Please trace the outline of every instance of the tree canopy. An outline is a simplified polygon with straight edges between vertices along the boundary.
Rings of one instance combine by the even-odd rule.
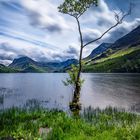
[[[62,4],[58,7],[59,11],[60,12],[66,14],[68,14],[76,18],[79,18],[85,11],[92,6],[97,6],[98,4],[98,0],[66,0],[62,3],[64,4]]]

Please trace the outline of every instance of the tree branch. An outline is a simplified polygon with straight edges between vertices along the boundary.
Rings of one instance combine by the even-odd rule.
[[[120,17],[120,13],[116,14],[118,13],[115,13],[115,20],[118,22],[116,24],[112,26],[104,32],[101,36],[96,39],[92,40],[82,46],[84,47],[82,48],[86,47],[86,46],[91,44],[99,40],[111,30],[116,27],[120,24],[122,24],[123,20],[129,15],[130,15],[132,10],[131,5],[130,3],[130,8],[128,12],[124,14],[123,13],[122,11],[121,14],[122,12],[122,17]]]
[[[82,67],[82,66],[81,62],[82,58],[83,44],[83,38],[81,28],[80,23],[78,18],[76,18],[76,19],[78,25],[78,29],[80,37],[80,44],[81,42],[80,50],[79,63],[79,70],[77,76],[77,82],[79,82],[80,75]]]
[[[91,41],[90,41],[84,45],[83,44],[83,48],[90,44],[95,42],[99,40],[106,34],[111,30],[119,25],[118,21],[116,24],[112,26],[107,30],[98,38]]]

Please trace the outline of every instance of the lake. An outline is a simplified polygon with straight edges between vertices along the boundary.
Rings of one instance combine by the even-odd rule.
[[[65,110],[68,110],[68,105],[71,100],[73,91],[72,87],[68,87],[64,86],[62,81],[68,76],[66,73],[27,73],[23,74],[21,73],[17,74],[0,74],[0,108],[3,109],[8,108],[14,106],[21,106],[35,103],[43,106],[47,108],[57,108]],[[81,102],[83,107],[88,107],[88,106],[104,108],[108,106],[123,108],[127,109],[127,110],[140,112],[140,74],[101,74],[89,73],[85,73],[81,75],[85,80],[82,90],[81,95]]]

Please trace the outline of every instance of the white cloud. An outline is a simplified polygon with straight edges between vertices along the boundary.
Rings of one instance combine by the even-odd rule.
[[[6,65],[7,66],[11,63],[13,62],[10,60],[0,60],[0,64]]]
[[[68,29],[72,29],[70,25],[72,24],[71,22],[67,22],[64,18],[58,11],[57,6],[59,5],[52,4],[54,3],[48,0],[37,0],[39,1],[31,0],[25,0],[23,2],[22,0],[22,4],[30,11],[28,12],[32,12],[30,13],[34,12],[37,16],[38,14],[38,17],[36,17],[39,23],[38,24],[41,28],[48,27],[53,25],[58,26],[63,29],[68,30]],[[35,19],[31,19],[33,18],[31,17],[30,16],[31,20],[33,20]],[[30,15],[32,16],[32,14]]]

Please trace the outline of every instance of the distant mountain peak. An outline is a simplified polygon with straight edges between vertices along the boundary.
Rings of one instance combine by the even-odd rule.
[[[27,56],[22,56],[18,58],[13,59],[15,60],[13,61],[22,60],[30,60],[34,61],[32,59]]]
[[[31,64],[36,64],[37,62],[26,56],[22,56],[22,57],[17,58],[13,60],[13,62],[8,66],[11,67],[21,69],[22,69]]]
[[[28,62],[36,62],[30,58],[26,56],[22,56],[24,57],[20,57],[13,60],[13,63],[25,62],[23,61]]]

